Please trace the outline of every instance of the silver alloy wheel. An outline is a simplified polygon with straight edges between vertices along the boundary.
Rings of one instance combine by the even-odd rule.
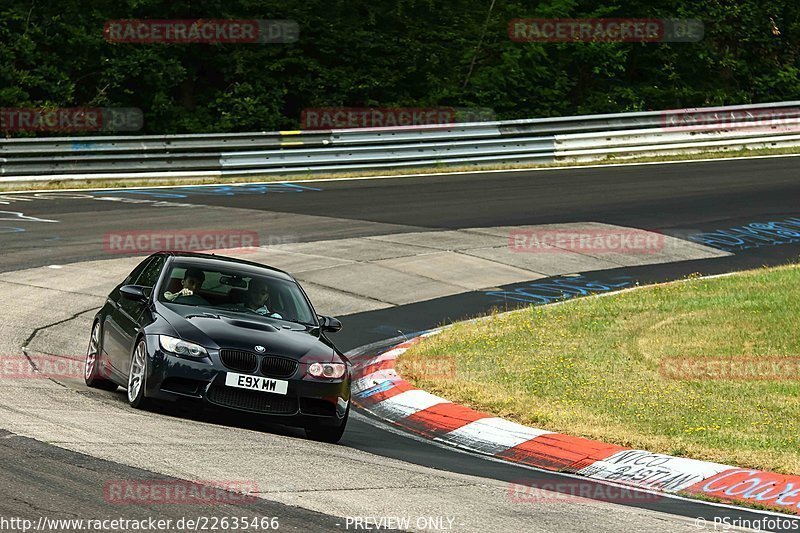
[[[85,378],[88,380],[93,378],[98,358],[99,342],[100,325],[98,321],[93,327],[87,352],[85,364]]]
[[[128,382],[128,401],[133,403],[138,396],[144,380],[145,368],[145,347],[144,342],[140,341],[137,345],[132,358]]]

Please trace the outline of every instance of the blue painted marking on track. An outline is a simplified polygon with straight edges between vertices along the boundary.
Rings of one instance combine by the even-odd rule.
[[[429,332],[431,329],[422,330],[410,332],[406,332],[392,326],[381,325],[371,329],[372,332],[376,332],[388,336],[391,334],[397,337],[402,337],[406,340],[410,340]],[[385,351],[388,351],[393,348],[390,348]],[[396,344],[400,344],[399,340]]]
[[[356,396],[363,399],[374,395],[378,393],[383,392],[392,388],[395,386],[395,383],[389,380],[387,380],[361,392],[356,394]]]
[[[542,305],[555,302],[598,293],[613,291],[632,286],[634,282],[633,278],[626,276],[620,276],[608,281],[591,280],[582,275],[576,277],[562,278],[533,282],[520,287],[504,291],[484,291],[485,296],[495,297],[497,302],[504,302],[510,300],[538,305]]]
[[[185,198],[188,196],[184,194],[171,193],[158,190],[120,189],[121,190],[99,191],[93,191],[89,194],[96,196],[104,196],[118,194],[123,194],[142,195],[157,198]]]
[[[733,252],[762,247],[800,243],[800,218],[794,217],[778,221],[754,222],[741,226],[721,229],[710,232],[696,234],[689,237],[694,242],[729,252]]]
[[[27,231],[23,228],[15,227],[0,227],[0,234],[7,233],[18,233]]]
[[[294,193],[309,191],[321,191],[321,188],[291,183],[269,183],[271,184],[241,185],[225,185],[209,187],[180,187],[173,189],[188,194],[232,196],[242,194]]]
[[[122,189],[106,191],[93,191],[93,195],[103,195],[126,194],[148,196],[154,198],[186,198],[193,195],[208,196],[234,196],[243,194],[247,195],[281,193],[300,193],[308,191],[315,192],[322,191],[322,188],[292,183],[269,183],[271,184],[243,185],[225,185],[206,187],[193,187],[189,186],[164,189]]]

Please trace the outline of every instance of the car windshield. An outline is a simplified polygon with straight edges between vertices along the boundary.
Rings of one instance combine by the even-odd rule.
[[[158,296],[162,303],[187,305],[250,314],[307,325],[316,325],[313,312],[304,294],[295,282],[284,280],[269,276],[258,276],[246,271],[239,271],[235,267],[219,269],[183,264],[177,264],[171,268],[169,275]]]

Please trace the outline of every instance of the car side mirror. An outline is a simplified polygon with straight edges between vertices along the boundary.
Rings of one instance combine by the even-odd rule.
[[[333,333],[340,331],[342,329],[342,325],[341,321],[334,317],[326,316],[319,316],[322,328],[323,331]]]
[[[137,285],[125,285],[119,288],[120,294],[126,299],[134,301],[143,302],[147,300],[147,296],[145,293],[145,287]]]

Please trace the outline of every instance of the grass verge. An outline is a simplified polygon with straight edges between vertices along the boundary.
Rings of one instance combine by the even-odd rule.
[[[159,186],[200,185],[243,183],[259,183],[283,181],[295,182],[309,180],[339,179],[378,176],[396,176],[441,173],[457,173],[481,171],[548,168],[568,168],[578,166],[599,166],[612,164],[637,163],[652,163],[674,161],[687,161],[703,159],[722,159],[734,157],[743,157],[789,155],[800,153],[800,148],[790,147],[775,149],[745,149],[672,155],[626,158],[616,158],[610,157],[599,161],[570,163],[564,162],[549,164],[510,164],[494,165],[446,166],[380,170],[357,172],[317,173],[275,175],[270,174],[242,177],[217,178],[199,177],[144,179],[41,180],[29,183],[0,183],[0,193],[40,190],[87,189]]]
[[[598,298],[579,299],[564,304],[493,315],[489,320],[458,324],[417,344],[400,358],[397,371],[416,386],[470,407],[528,425],[650,451],[800,475],[800,365],[796,358],[800,357],[800,266],[794,265],[708,279],[691,279]],[[737,357],[721,367],[714,360]],[[778,365],[759,365],[767,358],[774,359]]]

